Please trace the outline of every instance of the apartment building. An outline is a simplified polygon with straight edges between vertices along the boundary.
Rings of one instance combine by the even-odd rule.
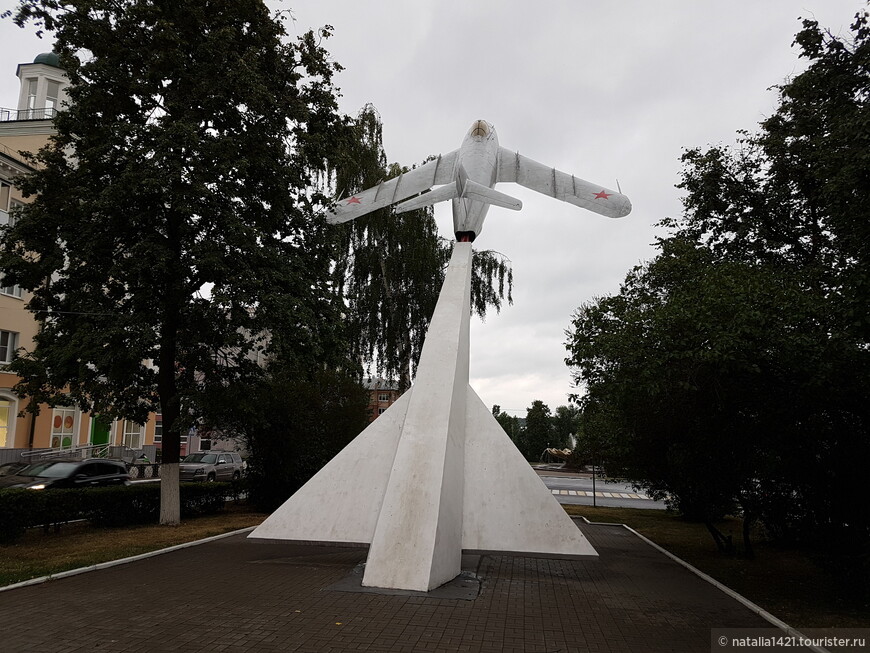
[[[380,378],[365,378],[363,383],[369,395],[369,403],[368,407],[369,415],[369,422],[373,421],[387,410],[401,396],[396,383]]]

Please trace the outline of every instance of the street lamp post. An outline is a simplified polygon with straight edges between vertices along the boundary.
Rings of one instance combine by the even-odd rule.
[[[593,507],[597,507],[596,481],[596,455],[595,457],[596,448],[593,443],[592,452],[592,482],[593,488]]]

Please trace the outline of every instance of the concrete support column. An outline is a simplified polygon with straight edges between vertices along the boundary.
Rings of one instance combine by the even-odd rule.
[[[469,372],[469,333],[472,248],[470,243],[456,243],[437,305],[426,338],[383,501],[373,536],[362,585],[427,591],[455,578],[461,570],[466,402]]]

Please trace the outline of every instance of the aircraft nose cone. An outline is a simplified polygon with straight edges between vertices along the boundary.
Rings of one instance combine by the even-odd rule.
[[[481,139],[485,138],[490,134],[491,126],[484,120],[476,120],[472,125],[469,131],[469,135],[477,139]]]

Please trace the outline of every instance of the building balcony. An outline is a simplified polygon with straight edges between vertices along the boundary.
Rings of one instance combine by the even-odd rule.
[[[0,108],[0,122],[32,121],[37,120],[49,120],[54,118],[59,111],[55,108],[46,108],[24,109],[20,110],[16,109]]]

